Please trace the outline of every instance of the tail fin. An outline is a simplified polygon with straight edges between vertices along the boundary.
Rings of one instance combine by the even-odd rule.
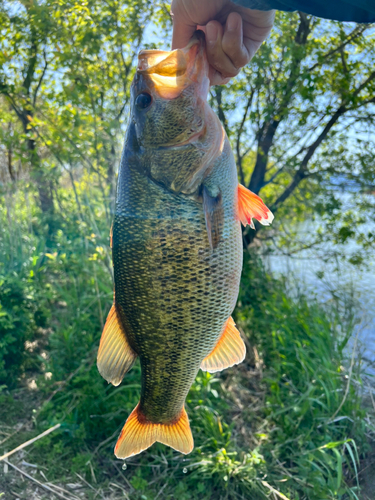
[[[168,424],[156,424],[148,421],[139,409],[139,403],[128,418],[122,430],[115,447],[115,454],[117,458],[124,459],[140,453],[148,448],[157,441],[171,447],[184,454],[188,454],[192,451],[194,444],[187,414],[184,407],[178,419]]]

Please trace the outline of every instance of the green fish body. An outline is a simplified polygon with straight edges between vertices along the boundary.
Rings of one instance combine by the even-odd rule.
[[[200,368],[214,372],[241,362],[245,355],[245,346],[231,318],[237,300],[242,264],[241,222],[251,222],[251,216],[269,224],[272,215],[255,194],[245,193],[255,205],[245,201],[238,184],[235,161],[228,140],[218,119],[206,102],[208,87],[208,67],[202,38],[194,38],[186,49],[172,52],[142,51],[139,57],[139,65],[132,87],[132,108],[119,175],[115,214],[112,232],[112,246],[115,284],[115,299],[104,329],[98,355],[98,369],[105,379],[117,386],[138,356],[140,360],[142,377],[140,402],[126,422],[115,449],[116,457],[123,458],[139,453],[158,440],[184,453],[189,453],[193,447],[193,439],[184,406],[186,396]]]

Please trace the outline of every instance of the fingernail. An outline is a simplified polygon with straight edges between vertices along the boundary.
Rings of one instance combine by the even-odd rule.
[[[237,15],[229,15],[227,23],[227,27],[228,31],[236,31],[240,30],[240,26],[241,18]]]
[[[208,23],[206,26],[206,33],[207,41],[211,43],[215,43],[218,37],[218,31],[217,26],[213,23]]]

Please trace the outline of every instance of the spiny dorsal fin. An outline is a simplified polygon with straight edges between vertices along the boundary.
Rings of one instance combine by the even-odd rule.
[[[131,367],[136,360],[137,354],[133,351],[128,342],[124,329],[121,324],[116,308],[115,302],[111,308],[106,321],[101,338],[97,359],[98,370],[104,379],[116,386],[120,384],[125,374]]]
[[[218,342],[212,352],[203,360],[200,368],[205,371],[212,373],[225,369],[240,363],[244,360],[246,353],[246,348],[238,330],[235,326],[234,320],[231,316],[227,321],[223,332]]]
[[[209,241],[211,249],[215,249],[218,245],[220,241],[221,235],[223,230],[224,218],[224,213],[222,201],[221,192],[217,197],[212,197],[205,186],[203,186],[203,205],[205,216],[206,225],[208,236]]]
[[[124,459],[140,453],[156,442],[159,442],[171,447],[184,454],[190,453],[194,447],[194,443],[187,414],[184,408],[182,410],[177,420],[167,424],[163,424],[153,423],[147,420],[140,410],[139,403],[128,418],[122,430],[115,447],[115,454],[117,458]]]
[[[238,218],[245,227],[248,223],[254,230],[255,228],[252,219],[253,217],[263,225],[270,225],[274,218],[272,213],[263,202],[261,198],[239,183],[238,188]]]

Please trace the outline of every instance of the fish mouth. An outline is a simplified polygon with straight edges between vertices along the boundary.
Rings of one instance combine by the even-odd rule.
[[[168,99],[175,99],[188,86],[195,83],[200,89],[200,93],[206,101],[209,87],[208,70],[209,68],[205,51],[205,42],[204,35],[200,32],[196,32],[192,39],[186,47],[182,49],[177,49],[170,52],[155,50],[143,50],[139,53],[138,58],[137,74],[142,76],[150,83],[152,88],[161,98]]]

